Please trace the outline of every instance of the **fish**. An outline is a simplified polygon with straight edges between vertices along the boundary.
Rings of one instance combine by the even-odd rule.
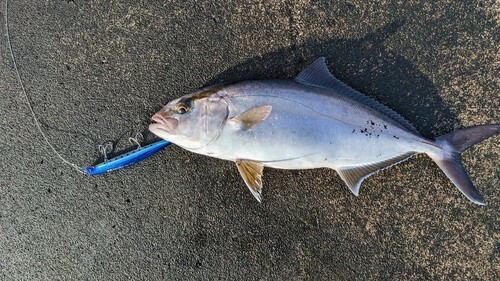
[[[363,180],[377,172],[407,160],[416,154],[424,153],[431,158],[458,189],[473,203],[484,205],[484,200],[469,178],[462,165],[460,153],[471,146],[500,133],[500,124],[477,125],[440,136],[433,140],[422,136],[413,125],[393,110],[352,88],[333,76],[328,69],[324,57],[320,57],[293,79],[255,80],[206,87],[173,100],[152,116],[149,130],[160,138],[167,140],[191,152],[234,162],[247,187],[258,201],[262,201],[263,167],[282,169],[303,169],[330,168],[335,170],[353,194],[358,196]]]

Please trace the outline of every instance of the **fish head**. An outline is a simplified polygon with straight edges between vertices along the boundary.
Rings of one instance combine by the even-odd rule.
[[[185,148],[193,150],[203,147],[218,138],[228,117],[229,113],[228,105],[221,92],[221,86],[212,86],[181,97],[171,101],[152,117],[153,123],[149,126],[149,130],[159,137]]]

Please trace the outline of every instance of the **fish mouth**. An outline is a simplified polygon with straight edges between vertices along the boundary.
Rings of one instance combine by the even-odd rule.
[[[165,131],[170,134],[172,134],[176,128],[178,124],[178,120],[174,118],[170,117],[166,117],[159,113],[156,113],[151,119],[154,123],[153,122],[150,126],[150,130],[154,131],[152,130],[156,129],[160,130]]]

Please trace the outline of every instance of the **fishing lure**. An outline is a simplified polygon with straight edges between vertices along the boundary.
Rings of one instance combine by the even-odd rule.
[[[171,144],[170,142],[163,140],[144,146],[140,146],[134,150],[128,152],[115,157],[93,166],[85,167],[83,169],[84,172],[91,176],[107,173],[113,171],[127,167],[137,163],[160,151],[167,146]]]
[[[104,155],[105,161],[94,166],[82,167],[65,159],[50,143],[39,122],[34,111],[26,91],[18,69],[17,62],[14,55],[11,42],[8,21],[8,0],[5,0],[4,13],[5,27],[8,47],[10,51],[11,59],[21,91],[24,96],[37,128],[44,140],[54,153],[57,156],[65,163],[69,165],[81,173],[87,174],[91,176],[102,174],[128,167],[141,161],[158,152],[170,144],[168,141],[162,140],[142,147],[136,139],[132,138],[128,139],[138,144],[138,148],[108,160],[106,156],[106,147],[101,151]]]

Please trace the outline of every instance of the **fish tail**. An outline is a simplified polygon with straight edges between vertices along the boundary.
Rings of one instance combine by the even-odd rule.
[[[436,144],[443,149],[438,153],[430,153],[429,155],[453,183],[468,199],[477,204],[482,205],[486,205],[482,197],[469,178],[462,165],[460,155],[466,149],[494,135],[500,134],[500,125],[496,124],[491,125],[481,125],[472,127],[457,131],[441,136],[436,139]]]

